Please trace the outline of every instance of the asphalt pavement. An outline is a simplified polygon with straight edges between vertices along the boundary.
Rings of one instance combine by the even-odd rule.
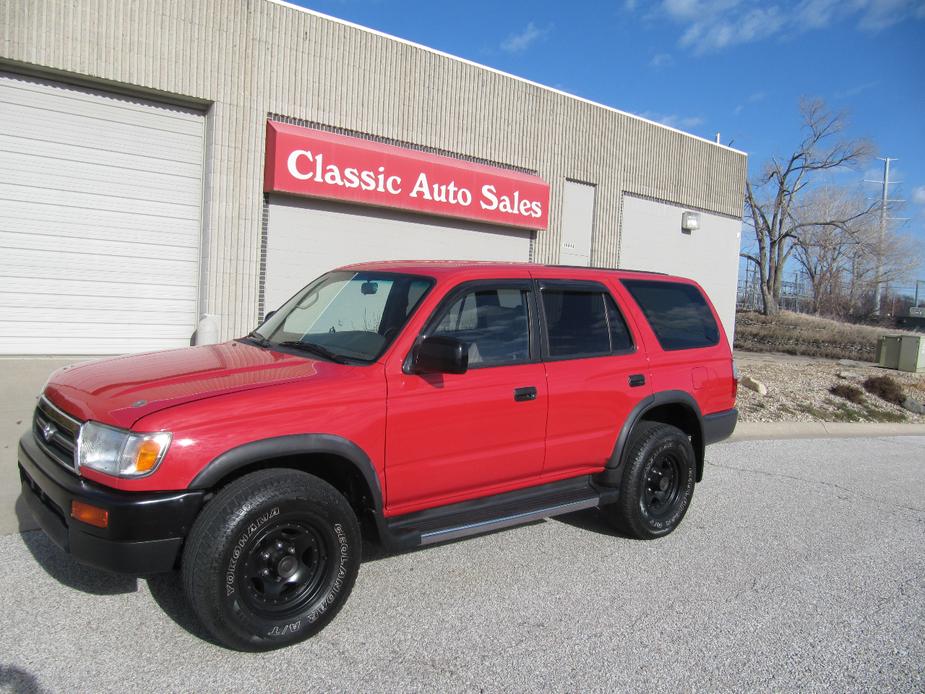
[[[310,692],[315,691],[768,691],[772,690],[915,691],[925,690],[925,437],[763,441],[722,444],[709,449],[705,481],[696,488],[691,510],[678,532],[657,541],[639,542],[613,535],[592,511],[404,554],[369,553],[348,604],[332,624],[314,639],[290,649],[266,654],[237,654],[208,642],[187,609],[175,575],[148,580],[113,576],[78,566],[35,531],[0,536],[0,691]]]

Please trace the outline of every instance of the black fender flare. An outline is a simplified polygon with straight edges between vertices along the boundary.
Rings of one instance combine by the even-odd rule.
[[[322,454],[335,455],[346,460],[362,475],[371,494],[374,506],[373,511],[378,515],[382,513],[382,494],[379,478],[369,456],[356,444],[342,437],[329,434],[296,434],[258,440],[235,447],[217,456],[202,469],[187,486],[191,489],[211,489],[230,473],[245,466],[286,456],[310,454]]]
[[[622,467],[627,451],[628,444],[634,428],[647,412],[662,405],[682,405],[691,411],[696,418],[698,430],[692,438],[697,464],[697,481],[701,480],[702,476],[705,447],[703,432],[703,416],[695,399],[688,392],[677,390],[655,392],[641,400],[631,411],[624,422],[611,455],[606,464],[604,470],[600,475],[600,483],[610,486],[619,485],[622,475]]]

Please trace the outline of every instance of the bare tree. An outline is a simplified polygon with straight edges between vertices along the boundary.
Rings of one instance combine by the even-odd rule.
[[[844,316],[853,313],[859,287],[858,282],[862,263],[877,252],[876,239],[871,233],[876,231],[876,220],[861,190],[855,191],[845,187],[823,186],[808,191],[792,213],[799,227],[799,233],[792,239],[793,257],[809,280],[812,296],[812,312],[836,316]],[[814,220],[827,220],[820,223]]]
[[[782,159],[775,157],[768,162],[762,175],[755,180],[746,182],[745,217],[754,230],[757,247],[756,252],[743,252],[742,256],[758,266],[763,313],[772,315],[778,312],[784,268],[794,249],[794,243],[804,229],[823,226],[843,227],[858,217],[801,219],[795,214],[800,197],[820,173],[843,167],[856,166],[872,155],[873,148],[869,141],[842,137],[845,126],[845,114],[830,112],[821,100],[803,100],[799,106],[803,121],[803,139],[790,155]],[[876,207],[875,203],[855,213],[861,217]]]
[[[914,277],[922,259],[922,244],[910,235],[900,233],[895,229],[887,229],[881,240],[878,224],[869,224],[862,231],[859,247],[859,257],[853,269],[852,286],[858,300],[864,299],[864,303],[859,306],[852,306],[854,314],[866,316],[870,314],[875,299],[877,282],[886,287],[907,281]]]
[[[871,307],[869,302],[861,304],[862,299],[869,300],[875,293],[879,258],[881,279],[885,284],[906,280],[917,267],[921,257],[920,250],[911,238],[889,228],[881,241],[877,216],[861,190],[832,186],[823,186],[808,190],[792,213],[801,231],[793,238],[793,258],[808,277],[812,293],[812,308],[814,312],[844,318],[867,315]],[[812,220],[837,220],[819,223]]]

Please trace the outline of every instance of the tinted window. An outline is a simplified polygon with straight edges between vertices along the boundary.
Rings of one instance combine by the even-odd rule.
[[[632,349],[633,345],[633,341],[626,324],[625,320],[616,305],[613,299],[610,295],[605,295],[605,300],[607,307],[611,338],[611,350],[614,352],[620,352]]]
[[[657,337],[662,348],[666,350],[690,349],[715,345],[719,342],[719,331],[712,314],[704,298],[695,286],[680,283],[642,280],[623,280],[624,284],[640,307]]]
[[[519,289],[485,289],[479,288],[463,295],[452,303],[431,334],[452,337],[469,344],[469,366],[485,366],[523,362],[529,359],[529,340],[527,291]]]
[[[632,341],[624,321],[611,297],[601,292],[545,288],[542,293],[550,357],[576,357],[608,354],[626,350],[632,347]]]

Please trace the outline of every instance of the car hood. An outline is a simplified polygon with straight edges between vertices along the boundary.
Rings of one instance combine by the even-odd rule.
[[[209,397],[307,379],[320,383],[342,375],[344,369],[357,368],[264,349],[245,342],[233,342],[111,358],[76,364],[56,371],[49,380],[44,394],[51,402],[66,412],[82,420],[89,419],[127,428],[144,416],[169,407]]]

